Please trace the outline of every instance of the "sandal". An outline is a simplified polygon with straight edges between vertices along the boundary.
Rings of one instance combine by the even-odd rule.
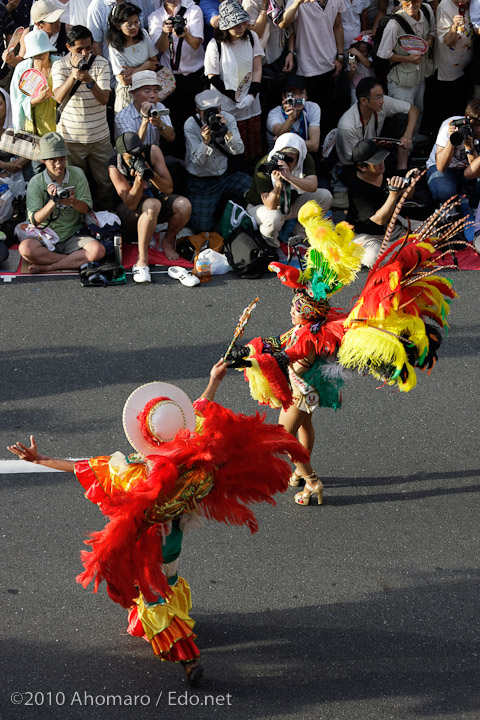
[[[201,283],[200,282],[199,278],[195,276],[190,272],[184,268],[179,266],[172,266],[168,268],[167,272],[170,277],[178,280],[184,285],[188,287],[193,287]]]
[[[297,487],[301,484],[300,483],[303,478],[303,476],[298,475],[296,469],[291,475],[288,481],[288,485],[292,487]]]
[[[309,505],[310,501],[312,495],[317,495],[317,505],[323,505],[323,497],[324,485],[314,472],[310,475],[305,477],[305,486],[304,490],[296,494],[294,498],[295,503],[303,506]],[[317,480],[312,485],[309,480]]]

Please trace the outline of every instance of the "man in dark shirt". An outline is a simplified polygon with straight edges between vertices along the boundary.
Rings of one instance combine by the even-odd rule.
[[[354,240],[365,248],[365,254],[361,263],[367,267],[372,266],[378,254],[382,239],[400,196],[407,186],[406,178],[398,176],[384,179],[385,160],[390,153],[377,145],[371,140],[362,140],[353,149],[352,156],[357,169],[348,186],[349,206],[347,221],[352,224],[358,236]],[[408,226],[407,221],[399,215],[395,224],[391,239],[395,241],[406,233]],[[417,168],[407,172],[407,178],[416,174]],[[411,220],[411,229],[419,223]],[[413,186],[409,198],[415,190]]]

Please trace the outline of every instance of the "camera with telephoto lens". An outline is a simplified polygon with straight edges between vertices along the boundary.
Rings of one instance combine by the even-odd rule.
[[[227,125],[220,120],[218,116],[218,109],[214,108],[210,108],[204,111],[204,117],[205,123],[209,126],[211,134],[213,138],[223,138],[228,131]]]
[[[88,64],[85,60],[81,60],[78,65],[77,68],[79,71],[84,71],[88,70]]]
[[[473,137],[473,129],[469,117],[465,117],[452,120],[450,124],[458,129],[450,135],[450,140],[451,144],[455,147],[459,147],[463,144],[466,137],[469,136]]]
[[[295,98],[294,94],[292,93],[288,93],[286,97],[286,103],[291,106],[293,107],[304,106],[305,104],[305,99],[303,98]]]
[[[274,153],[270,159],[265,162],[259,167],[259,171],[269,175],[276,170],[280,170],[279,162],[283,161],[287,163],[291,162],[293,159],[292,155],[281,151],[277,151],[279,152]]]
[[[142,156],[138,155],[134,155],[130,157],[128,162],[129,168],[133,169],[135,172],[139,173],[143,180],[148,181],[153,179],[154,175],[153,171],[147,164]]]
[[[186,21],[182,15],[176,14],[172,19],[173,25],[173,29],[176,35],[182,35],[185,29],[186,25]]]

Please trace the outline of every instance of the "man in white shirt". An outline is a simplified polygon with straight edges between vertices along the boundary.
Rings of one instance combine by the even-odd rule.
[[[340,73],[343,67],[344,55],[344,38],[341,14],[345,9],[344,0],[288,0],[280,27],[285,28],[293,24],[295,35],[295,48],[298,64],[298,74],[305,77],[305,82],[309,97],[321,107],[324,132],[330,130],[336,123],[334,98],[335,86],[334,77]]]
[[[296,75],[289,75],[286,83],[285,90],[282,94],[282,103],[270,111],[267,118],[267,137],[268,149],[272,148],[275,141],[282,134],[290,132],[300,135],[305,141],[308,152],[313,154],[318,151],[320,140],[320,123],[321,111],[318,104],[307,100],[307,93],[304,78]]]
[[[250,186],[251,177],[242,171],[228,172],[228,158],[243,153],[244,147],[235,119],[232,115],[221,111],[219,94],[213,90],[206,90],[195,97],[197,113],[186,120],[184,128],[186,148],[185,162],[188,173],[187,185],[188,196],[192,206],[192,212],[189,225],[195,232],[211,231],[214,213],[222,196],[243,196]]]
[[[364,78],[359,83],[356,90],[357,103],[342,115],[338,124],[336,143],[336,149],[339,160],[344,169],[353,169],[352,151],[359,141],[375,137],[384,136],[399,139],[400,143],[397,152],[397,167],[399,171],[406,170],[408,161],[408,154],[412,144],[412,135],[418,116],[418,111],[416,107],[406,102],[384,95],[382,87],[377,78]]]
[[[115,138],[126,132],[137,133],[143,143],[151,145],[160,145],[160,139],[170,143],[175,139],[175,133],[168,111],[163,104],[158,101],[158,91],[160,83],[155,72],[150,70],[144,70],[134,74],[132,78],[131,92],[133,99],[132,103],[117,114],[115,118]]]
[[[465,116],[453,116],[443,122],[438,133],[435,145],[427,161],[427,181],[431,194],[439,205],[461,191],[468,190],[467,194],[473,194],[478,202],[478,178],[480,178],[480,154],[478,150],[480,139],[480,99],[473,99],[468,104],[465,110]],[[461,126],[466,119],[469,124],[464,128],[455,126],[451,121],[460,121]],[[468,203],[461,203],[465,213],[469,212]]]

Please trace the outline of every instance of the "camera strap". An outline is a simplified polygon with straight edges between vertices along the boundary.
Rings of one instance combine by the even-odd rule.
[[[172,71],[178,70],[180,64],[182,45],[183,45],[184,37],[179,37],[177,45],[176,52],[175,52],[173,40],[173,31],[169,35],[169,47],[171,67]],[[176,14],[183,18],[187,10],[186,7],[181,6]]]
[[[61,115],[67,104],[71,98],[75,94],[82,83],[82,81],[76,80],[70,91],[70,92],[65,101],[57,108],[56,119],[57,126],[60,120]],[[91,55],[88,61],[86,71],[90,70],[97,55],[91,54]]]

